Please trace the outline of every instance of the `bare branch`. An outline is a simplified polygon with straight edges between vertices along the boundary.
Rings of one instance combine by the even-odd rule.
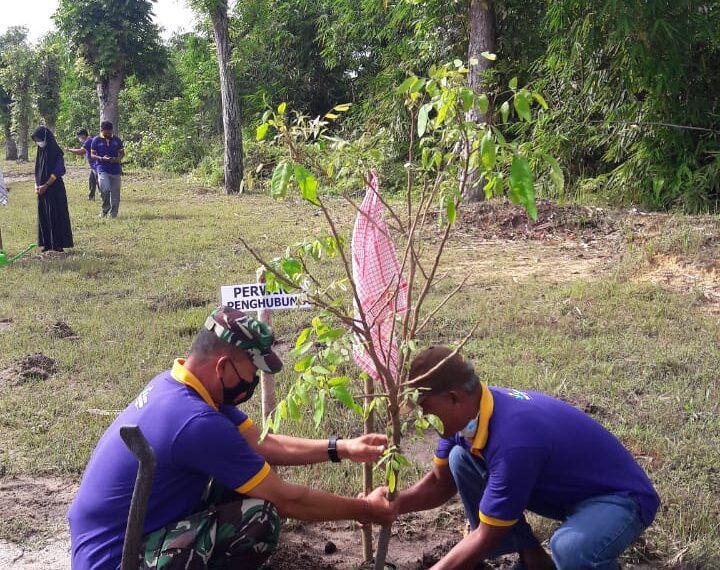
[[[438,313],[442,307],[460,291],[464,286],[469,278],[471,274],[468,273],[459,285],[448,294],[443,300],[434,310],[429,313],[423,321],[416,329],[416,334],[420,334],[423,329],[427,325],[434,315]],[[435,285],[448,274],[435,281]]]

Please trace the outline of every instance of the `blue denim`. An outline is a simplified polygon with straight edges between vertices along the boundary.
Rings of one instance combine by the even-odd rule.
[[[537,501],[531,501],[528,510],[549,518],[564,521],[550,539],[551,554],[557,570],[617,570],[619,566],[617,559],[637,538],[646,529],[640,518],[638,503],[632,498],[615,495],[606,495],[587,499],[562,512],[557,506],[545,505]],[[449,466],[471,526],[474,530],[479,524],[479,506],[488,478],[488,471],[482,459],[471,454],[468,450],[455,446],[449,455]],[[523,516],[509,531],[500,547],[492,553],[492,557],[536,547],[540,544]]]

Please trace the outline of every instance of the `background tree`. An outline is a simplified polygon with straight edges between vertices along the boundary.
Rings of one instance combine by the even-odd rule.
[[[54,18],[60,30],[67,38],[83,64],[81,68],[91,75],[95,83],[99,103],[100,121],[109,120],[118,128],[118,95],[126,77],[132,73],[142,78],[151,75],[164,66],[165,54],[159,40],[159,30],[152,20],[152,0],[115,1],[111,0],[61,0]]]
[[[240,193],[244,174],[242,129],[241,124],[241,109],[235,74],[231,62],[231,50],[229,30],[228,0],[190,0],[191,6],[203,14],[209,16],[212,26],[216,49],[219,69],[223,117],[225,190],[229,194]]]
[[[50,36],[37,48],[36,59],[37,66],[35,79],[36,85],[34,91],[38,113],[47,127],[54,131],[60,108],[60,95],[62,80],[61,74],[62,70],[62,63],[59,54],[61,50],[56,38]]]
[[[6,160],[17,160],[18,156],[17,146],[12,131],[12,98],[10,93],[4,88],[2,80],[0,80],[0,125],[1,123],[5,142],[5,156]],[[10,27],[4,34],[0,35],[0,76],[3,70],[6,66],[5,57],[12,48],[26,41],[28,32],[27,28],[21,27]]]
[[[19,144],[18,159],[28,161],[28,146],[30,123],[32,116],[32,111],[34,78],[36,70],[36,61],[34,52],[23,38],[20,42],[16,43],[5,50],[3,54],[4,67],[0,71],[0,80],[5,90],[10,96],[11,129]]]

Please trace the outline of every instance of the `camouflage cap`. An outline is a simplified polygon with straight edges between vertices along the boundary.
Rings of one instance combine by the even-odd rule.
[[[282,369],[283,365],[281,360],[271,348],[274,341],[273,331],[268,325],[249,316],[239,310],[228,307],[222,306],[215,309],[207,319],[204,326],[208,330],[215,333],[218,338],[229,344],[245,350],[257,368],[265,372],[276,373]]]

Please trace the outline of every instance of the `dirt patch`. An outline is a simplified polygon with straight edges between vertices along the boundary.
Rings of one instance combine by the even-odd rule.
[[[538,200],[537,205],[538,216],[536,222],[530,219],[522,206],[516,206],[504,200],[464,204],[458,219],[458,229],[474,229],[484,239],[523,240],[574,240],[593,241],[601,237],[616,234],[618,227],[615,216],[605,209],[574,205],[561,206],[546,200]]]
[[[59,320],[54,323],[48,326],[46,330],[47,335],[51,338],[58,339],[69,339],[74,340],[80,338],[69,325],[61,320]]]
[[[41,353],[35,353],[24,356],[17,360],[10,366],[0,372],[0,386],[5,385],[16,386],[32,380],[45,380],[57,371],[57,364],[55,360]]]
[[[0,317],[0,333],[7,332],[12,329],[12,325],[14,321],[12,318],[6,317]]]
[[[164,296],[150,297],[148,300],[148,309],[153,312],[185,310],[198,307],[204,307],[210,304],[211,300],[206,297],[194,295],[189,295],[185,296]]]
[[[649,282],[672,291],[687,294],[695,293],[697,297],[697,302],[711,312],[720,315],[720,265],[716,259],[709,263],[699,263],[674,255],[667,256],[657,255],[651,258],[647,272],[642,270],[636,279],[641,282]]]

